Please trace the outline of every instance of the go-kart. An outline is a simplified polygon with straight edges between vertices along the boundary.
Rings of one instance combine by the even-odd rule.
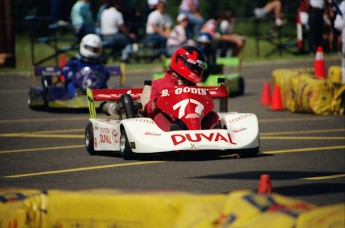
[[[163,112],[180,121],[184,127],[175,131],[163,131],[151,118],[145,117],[144,106],[151,87],[147,85],[143,88],[92,90],[88,89],[88,95],[90,118],[85,130],[85,142],[87,151],[92,155],[103,152],[120,152],[125,160],[135,158],[137,154],[146,154],[168,152],[202,152],[218,154],[227,153],[241,154],[239,156],[252,156],[257,154],[259,150],[259,134],[258,121],[256,115],[252,113],[227,112],[228,89],[224,85],[208,87],[178,87],[162,91],[155,104]],[[205,116],[215,108],[213,100],[219,99],[222,112],[218,112],[221,124],[218,129],[202,129],[203,121]],[[100,108],[111,117],[105,118],[96,117],[97,111],[94,105],[94,101],[105,101]],[[110,118],[115,115],[118,118]]]
[[[86,93],[86,88],[91,86],[97,82],[98,73],[99,75],[103,72],[94,72],[85,73],[85,77],[81,77],[77,79],[77,83],[80,84],[80,88],[84,89],[77,89],[75,95],[71,97],[61,76],[62,72],[62,68],[58,66],[35,66],[34,70],[33,81],[33,85],[31,85],[29,89],[28,100],[28,104],[30,108],[35,109],[62,108],[75,109],[79,109],[88,108]],[[111,76],[120,76],[120,86],[124,84],[125,77],[124,72],[124,64],[119,66],[108,66],[106,67],[109,72]],[[90,69],[85,69],[88,67],[85,67],[84,71],[90,71]]]

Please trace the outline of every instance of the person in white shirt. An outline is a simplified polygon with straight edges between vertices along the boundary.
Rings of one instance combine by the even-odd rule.
[[[172,22],[170,16],[165,12],[166,10],[166,1],[164,0],[159,0],[157,4],[156,5],[156,10],[150,13],[147,20],[146,31],[148,38],[154,45],[155,46],[160,48],[160,54],[162,55],[166,55],[166,48],[167,38],[168,38],[171,31]]]
[[[179,47],[184,46],[194,46],[194,41],[188,38],[186,33],[186,29],[189,23],[188,16],[184,14],[180,14],[179,16],[178,14],[177,21],[178,23],[171,32],[167,40],[167,52],[168,56],[171,56]]]
[[[135,39],[135,34],[129,32],[127,28],[125,27],[124,22],[123,15],[118,9],[120,5],[119,0],[109,0],[107,3],[107,7],[103,11],[101,15],[101,34],[103,41],[105,47],[109,47],[113,48],[114,52],[118,52],[121,51],[121,60],[125,62],[128,61],[131,49],[130,43],[130,39]]]
[[[339,12],[336,16],[335,20],[334,25],[335,28],[342,32],[342,83],[345,83],[345,1],[343,0],[340,4],[339,8],[341,13],[340,15]]]

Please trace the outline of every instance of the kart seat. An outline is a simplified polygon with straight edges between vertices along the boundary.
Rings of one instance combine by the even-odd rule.
[[[150,99],[151,89],[151,81],[145,81],[145,85],[144,85],[142,93],[141,92],[140,102],[142,106],[143,111],[145,106],[149,101]]]

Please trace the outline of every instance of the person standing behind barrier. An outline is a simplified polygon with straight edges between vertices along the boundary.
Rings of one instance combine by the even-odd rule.
[[[166,0],[159,0],[157,4],[156,5],[156,10],[150,13],[147,20],[146,33],[150,41],[153,42],[154,46],[159,46],[161,55],[166,55],[166,48],[167,38],[168,38],[171,31],[172,21],[170,17],[166,12]]]
[[[70,19],[70,14],[72,6],[72,1],[68,0],[51,0],[51,11],[53,19],[53,21],[58,23],[58,24],[62,26],[68,24]]]
[[[95,30],[96,34],[101,35],[101,16],[103,12],[107,7],[108,3],[107,2],[109,1],[105,0],[102,0],[102,3],[99,8],[96,16],[96,21]]]
[[[170,34],[167,40],[167,52],[168,56],[172,56],[172,55],[179,47],[187,45],[190,46],[194,46],[194,41],[188,38],[186,33],[186,29],[188,25],[189,21],[187,15],[183,14],[179,14],[181,15],[178,15],[177,20],[178,23],[174,28]]]
[[[256,0],[255,3],[254,13],[256,17],[260,19],[266,17],[269,13],[273,12],[275,19],[275,25],[279,27],[280,26],[284,25],[286,22],[287,21],[283,19],[282,8],[282,4],[281,0],[273,0],[268,2],[265,0]]]
[[[342,32],[342,83],[345,83],[345,1],[343,0],[340,4],[339,8],[340,10],[336,16],[334,24],[335,28]]]
[[[197,34],[204,23],[204,19],[201,14],[199,10],[199,0],[182,0],[180,5],[179,8],[179,14],[186,14],[189,20],[188,32],[189,32],[188,36],[191,37],[195,36]]]
[[[120,6],[119,0],[108,0],[107,4],[106,9],[104,9],[101,15],[101,34],[105,46],[113,48],[114,51],[121,51],[121,61],[126,62],[128,61],[131,50],[130,39],[135,39],[135,34],[129,32],[125,26],[122,13],[118,10]]]
[[[309,31],[308,34],[308,40],[309,52],[314,53],[316,52],[318,46],[324,47],[323,46],[324,22],[324,17],[325,9],[327,8],[326,4],[328,4],[326,0],[309,0],[309,10],[308,15],[309,13],[308,22]]]
[[[75,33],[79,41],[86,35],[90,33],[94,33],[95,29],[94,27],[94,23],[89,1],[87,0],[78,0],[73,6],[71,12],[71,18],[72,24],[75,30]]]

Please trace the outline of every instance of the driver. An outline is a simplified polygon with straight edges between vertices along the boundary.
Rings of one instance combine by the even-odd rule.
[[[98,35],[94,34],[88,34],[82,38],[77,56],[70,59],[66,64],[62,71],[64,78],[66,87],[71,98],[79,91],[85,94],[86,88],[99,89],[107,88],[107,82],[109,78],[110,73],[105,66],[101,63],[102,43],[101,39]]]
[[[171,58],[170,69],[166,73],[164,77],[153,81],[151,90],[150,99],[144,108],[146,114],[155,121],[158,126],[164,131],[181,130],[185,128],[180,120],[174,120],[156,108],[155,101],[160,95],[161,91],[164,89],[171,89],[178,85],[195,86],[201,80],[207,65],[207,60],[205,55],[199,48],[191,46],[185,46],[177,49],[173,54]],[[219,118],[216,112],[212,112],[203,118],[202,129],[220,128]]]

